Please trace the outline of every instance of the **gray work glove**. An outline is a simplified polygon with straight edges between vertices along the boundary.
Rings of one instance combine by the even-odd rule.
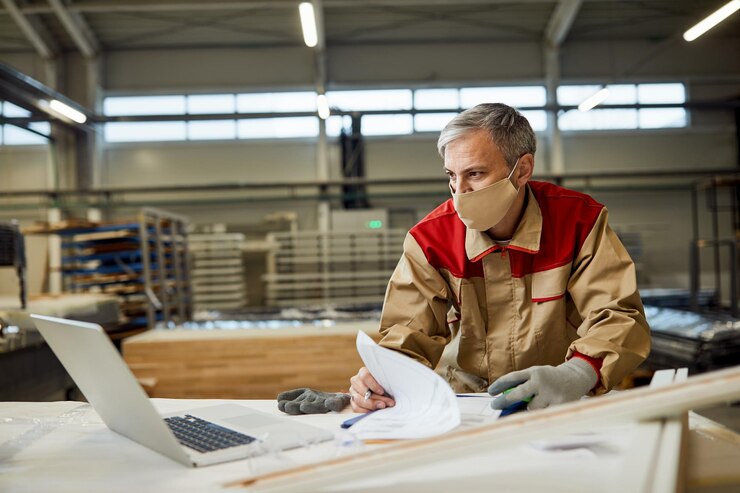
[[[575,357],[558,366],[535,366],[524,370],[512,372],[497,379],[488,389],[488,394],[495,395],[508,389],[515,388],[510,392],[499,396],[490,404],[493,409],[503,409],[517,402],[532,397],[527,407],[530,410],[541,409],[554,405],[576,400],[590,391],[598,381],[598,375],[592,366],[582,358]]]
[[[308,388],[300,388],[280,393],[277,397],[279,410],[288,414],[294,415],[305,414],[322,414],[331,411],[339,412],[350,403],[350,395],[342,393],[331,393],[323,392]]]

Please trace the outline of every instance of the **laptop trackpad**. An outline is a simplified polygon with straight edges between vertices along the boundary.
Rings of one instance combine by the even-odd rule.
[[[244,415],[222,419],[223,422],[235,425],[241,428],[249,430],[262,427],[276,424],[275,418],[258,414],[246,414]]]

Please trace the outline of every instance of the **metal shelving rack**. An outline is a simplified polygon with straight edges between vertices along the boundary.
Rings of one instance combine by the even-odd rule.
[[[153,328],[159,321],[166,327],[192,319],[192,297],[190,285],[188,255],[187,218],[152,208],[143,208],[139,214],[139,231],[142,248],[144,291],[148,301],[146,307],[148,326]]]
[[[721,254],[723,250],[726,252],[729,265],[729,313],[736,318],[740,317],[739,282],[740,276],[739,268],[740,262],[740,211],[738,210],[740,190],[740,177],[717,177],[697,183],[692,193],[692,214],[693,238],[691,242],[690,261],[691,307],[698,312],[698,300],[701,289],[701,252],[705,249],[711,249],[715,296],[720,304],[722,300],[722,269]],[[711,238],[702,238],[700,233],[699,198],[701,192],[705,192],[706,206],[711,215]],[[722,237],[719,216],[723,214],[729,219],[731,235]],[[727,191],[728,203],[722,205],[719,198],[722,191]]]
[[[165,326],[190,320],[192,313],[189,274],[187,255],[188,248],[186,226],[188,221],[183,217],[155,209],[146,208],[141,210],[135,222],[76,227],[54,231],[62,237],[62,273],[65,290],[72,292],[101,292],[115,294],[121,298],[122,312],[126,318],[123,324],[124,329],[151,328],[160,323]]]

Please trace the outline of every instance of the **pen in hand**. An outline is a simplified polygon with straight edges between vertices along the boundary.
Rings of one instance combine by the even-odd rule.
[[[365,393],[364,396],[364,400],[366,401],[370,399],[373,393],[372,390],[368,389]]]

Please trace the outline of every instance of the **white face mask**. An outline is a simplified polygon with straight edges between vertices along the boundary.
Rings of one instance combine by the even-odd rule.
[[[458,215],[467,228],[479,231],[486,231],[499,223],[510,209],[517,195],[518,191],[512,183],[510,179],[519,162],[519,158],[507,177],[481,189],[465,193],[454,193],[450,187],[452,193],[454,205]]]

